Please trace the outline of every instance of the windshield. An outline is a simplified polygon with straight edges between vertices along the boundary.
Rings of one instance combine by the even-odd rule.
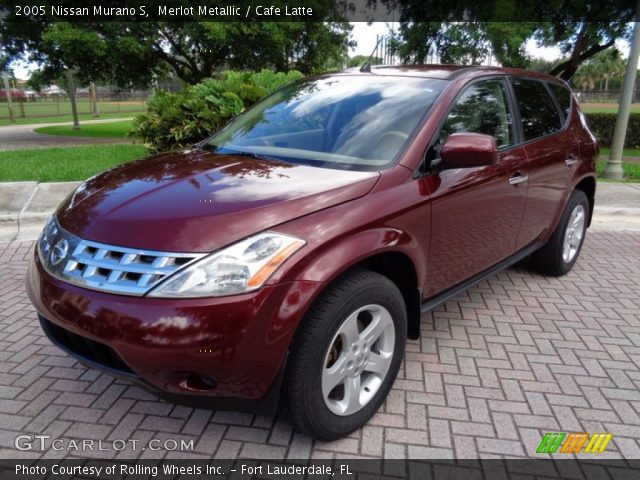
[[[379,170],[392,165],[446,84],[443,80],[403,77],[358,76],[335,76],[305,81],[288,86],[263,100],[238,117],[210,139],[205,146],[209,149],[222,153],[253,155],[323,167],[356,170]]]

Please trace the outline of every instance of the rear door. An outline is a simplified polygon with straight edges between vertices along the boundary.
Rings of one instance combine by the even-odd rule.
[[[578,158],[578,146],[574,133],[568,128],[570,123],[565,111],[570,112],[570,108],[563,109],[561,102],[566,104],[566,97],[554,97],[552,89],[564,87],[540,80],[515,77],[512,82],[522,128],[524,146],[527,156],[528,188],[526,206],[517,246],[518,249],[527,245],[551,228],[557,215],[563,207],[567,189]]]

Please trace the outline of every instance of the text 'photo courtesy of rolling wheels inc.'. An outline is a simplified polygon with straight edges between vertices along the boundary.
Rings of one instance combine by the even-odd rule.
[[[1,0],[0,9],[0,480],[248,479],[423,480],[628,480],[640,478],[640,85],[640,6],[636,0],[503,0],[444,2],[440,0],[161,0],[108,0]]]

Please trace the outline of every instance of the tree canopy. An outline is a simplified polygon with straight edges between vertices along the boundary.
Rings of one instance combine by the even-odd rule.
[[[17,21],[9,17],[0,22],[0,42],[3,46],[9,62],[19,59],[35,62],[41,67],[41,78],[57,79],[65,70],[74,70],[79,82],[104,81],[123,86],[148,85],[156,75],[171,73],[190,84],[195,84],[225,68],[250,69],[272,68],[278,71],[287,71],[292,68],[310,74],[326,62],[327,58],[345,56],[349,45],[350,25],[341,18],[335,2],[317,2],[315,21],[322,17],[327,21],[272,22],[72,22],[50,21],[41,18]]]
[[[493,0],[472,3],[467,0],[381,0],[385,4],[400,9],[400,37],[396,44],[396,49],[403,62],[424,63],[430,52],[436,52],[443,63],[478,64],[485,60],[490,53],[504,66],[527,67],[532,60],[526,56],[525,44],[532,39],[540,46],[558,46],[565,59],[547,72],[567,80],[571,78],[583,62],[614,45],[616,40],[629,38],[631,33],[629,24],[634,18],[637,2],[628,0],[613,0],[599,3],[587,0],[562,1],[558,0],[541,0],[537,2],[523,2],[516,0]],[[447,19],[443,22],[421,22],[426,18]]]
[[[625,63],[617,49],[613,48],[600,52],[582,64],[578,69],[573,79],[574,86],[582,90],[609,90],[610,86],[610,80],[616,80],[617,88],[620,88],[621,79],[625,71]]]
[[[347,63],[351,26],[345,20],[345,6],[350,0],[310,0],[314,10],[313,21],[283,22],[164,22],[142,21],[120,22],[80,21],[72,23],[37,17],[18,21],[10,15],[0,22],[0,41],[9,63],[20,58],[40,65],[39,80],[57,79],[67,70],[74,70],[80,83],[103,81],[123,87],[150,84],[156,77],[172,74],[189,84],[195,84],[226,68],[256,70],[268,67],[282,72],[294,68],[304,73]],[[434,53],[444,63],[471,64],[483,63],[491,54],[501,65],[517,67],[541,66],[525,52],[526,42],[533,41],[540,46],[558,46],[563,58],[546,71],[569,80],[585,62],[614,45],[616,40],[630,38],[630,22],[635,18],[636,0],[611,0],[604,2],[589,0],[490,0],[479,2],[464,0],[367,0],[368,5],[380,3],[400,12],[400,32],[389,44],[404,63],[426,63]],[[174,0],[181,5],[196,5],[195,0]],[[251,0],[238,0],[241,7]],[[427,18],[440,20],[436,22],[423,22]]]

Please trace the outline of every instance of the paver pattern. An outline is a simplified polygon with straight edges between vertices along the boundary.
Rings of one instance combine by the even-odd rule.
[[[41,332],[22,283],[34,243],[0,243],[0,457],[51,458],[85,456],[115,458],[343,458],[347,457],[402,458],[509,458],[536,457],[535,449],[546,431],[612,432],[614,436],[603,457],[640,459],[640,233],[590,231],[580,259],[573,271],[564,278],[544,278],[523,264],[498,274],[423,317],[421,340],[408,342],[406,358],[399,377],[383,408],[365,428],[338,442],[320,443],[294,431],[281,419],[247,414],[196,410],[159,401],[139,388],[86,368],[53,346]],[[130,447],[100,451],[37,449],[18,453],[13,442],[19,434],[46,434],[69,443],[73,439],[115,440],[136,438],[142,446],[152,439],[193,440],[193,451],[144,450]]]

